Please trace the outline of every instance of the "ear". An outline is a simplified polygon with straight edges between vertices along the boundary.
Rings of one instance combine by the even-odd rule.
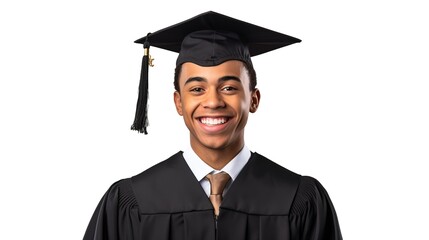
[[[261,96],[260,93],[259,89],[255,88],[251,93],[251,102],[249,110],[252,113],[256,112],[258,108],[260,101]]]
[[[181,116],[183,115],[182,107],[181,96],[179,92],[177,91],[175,91],[174,94],[174,101],[177,113]]]

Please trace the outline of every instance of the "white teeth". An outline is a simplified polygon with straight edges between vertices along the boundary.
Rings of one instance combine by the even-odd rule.
[[[226,122],[226,118],[201,118],[201,122],[204,124],[209,125],[217,125],[222,124]]]

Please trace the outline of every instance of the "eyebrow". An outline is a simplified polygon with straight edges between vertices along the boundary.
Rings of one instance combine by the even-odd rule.
[[[224,76],[218,79],[218,82],[225,82],[231,80],[239,82],[241,82],[241,79],[235,76],[231,76],[227,75],[229,76]],[[192,82],[207,82],[207,79],[202,77],[189,77],[191,78],[187,79],[184,85],[185,85]]]

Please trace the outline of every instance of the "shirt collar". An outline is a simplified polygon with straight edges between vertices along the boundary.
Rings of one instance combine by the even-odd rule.
[[[245,145],[242,149],[231,161],[220,170],[216,170],[211,167],[198,157],[198,156],[189,145],[185,151],[184,150],[183,156],[191,170],[199,182],[209,173],[214,172],[219,172],[224,171],[230,175],[232,181],[234,181],[242,169],[246,165],[251,155],[250,151]]]

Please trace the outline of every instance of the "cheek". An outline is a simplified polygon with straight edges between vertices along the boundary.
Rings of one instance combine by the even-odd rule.
[[[182,113],[184,117],[191,117],[192,113],[195,111],[198,106],[199,105],[197,101],[193,100],[190,98],[188,98],[184,97],[181,102],[182,109]]]
[[[243,123],[240,123],[245,125],[247,122],[249,114],[251,111],[251,101],[246,98],[240,101],[240,106],[241,122]]]
[[[242,98],[240,102],[241,107],[243,112],[245,111],[248,112],[250,111],[251,103],[250,97],[248,96],[246,96]]]

